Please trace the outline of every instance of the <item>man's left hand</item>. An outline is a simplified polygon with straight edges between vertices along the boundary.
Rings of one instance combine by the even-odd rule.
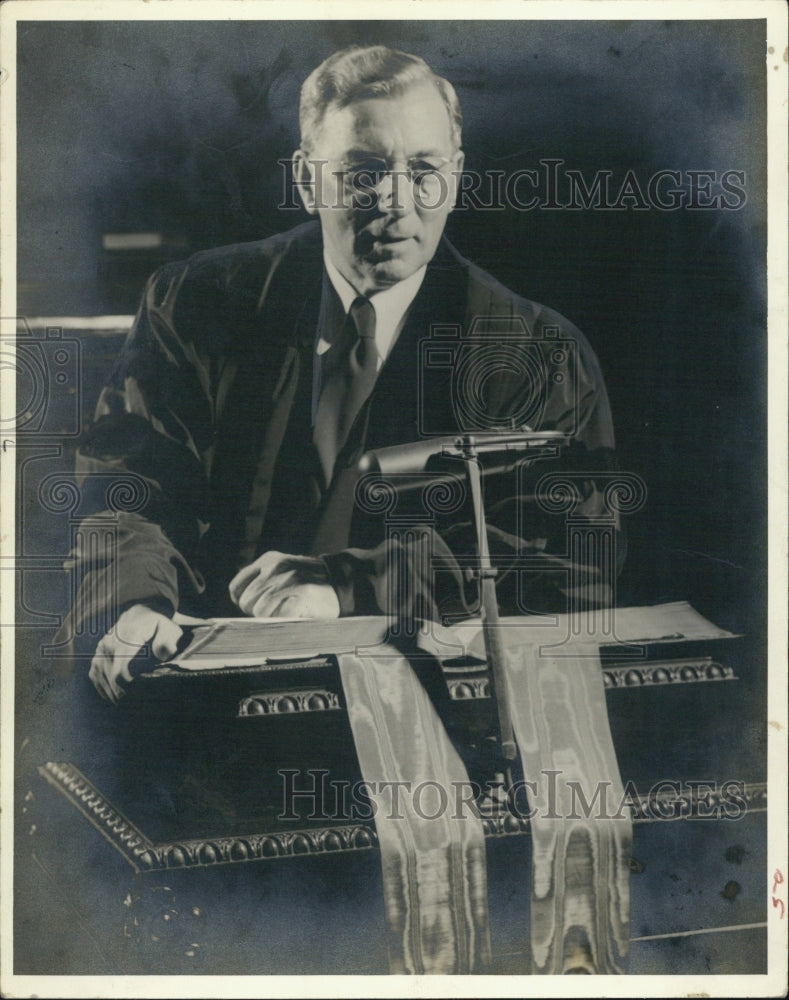
[[[246,615],[258,617],[337,618],[341,612],[336,592],[329,582],[325,564],[318,558],[289,555],[270,550],[241,570],[228,585],[231,599]]]

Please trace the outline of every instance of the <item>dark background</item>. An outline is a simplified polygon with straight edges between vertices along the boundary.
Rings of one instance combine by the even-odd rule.
[[[656,170],[745,171],[747,200],[738,210],[457,210],[446,230],[458,249],[514,289],[563,313],[585,332],[600,358],[611,398],[621,468],[642,477],[649,491],[643,509],[627,518],[629,550],[617,597],[623,605],[684,598],[719,625],[747,635],[747,671],[752,682],[765,670],[766,538],[766,335],[765,24],[757,20],[708,22],[247,22],[27,22],[18,25],[18,313],[27,318],[132,314],[145,278],[158,264],[202,248],[263,237],[304,221],[303,212],[280,210],[284,174],[278,163],[298,145],[297,104],[302,79],[329,53],[349,43],[381,42],[417,53],[455,84],[465,116],[464,143],[469,171],[539,169],[540,160],[556,157],[590,181],[598,169],[612,171],[615,188],[631,168],[644,188]],[[19,442],[20,552],[34,560],[19,577],[21,593],[17,647],[19,768],[47,759],[28,737],[55,740],[79,724],[54,708],[53,682],[65,669],[64,660],[39,655],[68,603],[68,578],[59,567],[68,548],[68,512],[41,508],[41,482],[70,465],[74,440],[46,436],[59,422],[50,420],[40,435]],[[683,732],[715,733],[717,704],[706,695],[694,708],[664,712],[649,733],[644,754],[659,766]],[[120,340],[80,334],[83,366],[78,381],[79,413],[89,414]],[[725,729],[708,753],[729,762],[749,739],[758,750],[763,741],[758,680],[737,709],[751,724]],[[139,251],[103,249],[105,233],[161,233],[161,247]],[[631,731],[648,730],[655,701],[630,711]],[[52,412],[65,401],[52,391]]]
[[[303,220],[301,210],[279,210],[285,176],[278,162],[298,146],[297,105],[301,80],[332,50],[353,42],[381,42],[418,53],[456,86],[465,116],[464,146],[470,171],[539,169],[541,159],[558,158],[590,182],[597,170],[612,171],[614,191],[631,168],[644,188],[656,170],[745,171],[746,202],[738,210],[464,210],[451,215],[447,233],[461,251],[520,293],[554,307],[584,330],[599,355],[610,391],[622,468],[642,476],[649,490],[645,508],[629,519],[630,550],[620,600],[684,597],[723,625],[758,633],[765,596],[765,131],[765,27],[759,20],[708,22],[119,22],[23,23],[19,25],[19,235],[18,250],[19,312],[27,316],[133,313],[145,278],[157,264],[205,247],[266,236]],[[104,251],[103,233],[159,232],[163,245],[148,251]],[[84,371],[82,398],[91,407],[105,359]]]

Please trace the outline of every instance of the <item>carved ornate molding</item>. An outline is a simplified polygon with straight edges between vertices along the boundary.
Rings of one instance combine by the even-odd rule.
[[[254,693],[243,698],[239,703],[237,715],[241,717],[268,715],[279,715],[310,712],[339,710],[341,706],[338,694],[329,690],[313,688],[311,689]]]
[[[625,801],[634,823],[642,823],[706,819],[735,820],[746,814],[767,811],[767,783],[747,783],[723,782],[720,787],[704,787],[694,790],[690,782],[666,781],[647,793],[627,791]],[[505,796],[482,811],[482,821],[486,837],[496,837],[527,834],[530,830],[523,797],[517,797],[514,804]],[[621,802],[607,801],[607,815],[616,814]],[[592,805],[591,817],[596,816],[596,807]]]
[[[659,660],[603,665],[603,676],[606,689],[618,689],[671,684],[703,683],[738,679],[733,669],[707,657]],[[139,679],[149,681],[170,676],[189,679],[225,676],[241,673],[272,673],[286,669],[290,671],[328,666],[331,661],[326,657],[318,657],[312,660],[297,662],[273,662],[252,666],[192,671],[186,671],[164,666],[151,673],[139,675]],[[458,700],[483,699],[490,697],[490,687],[485,667],[472,670],[443,667],[451,698]],[[337,694],[316,688],[314,694],[329,696],[332,704],[316,709],[292,706],[281,709],[251,704],[253,700],[272,697],[300,698],[303,692],[279,692],[252,694],[239,704],[238,715],[264,715],[285,712],[321,710],[339,708],[340,704],[334,704]],[[249,701],[248,710],[243,707]]]
[[[377,837],[373,829],[361,824],[277,833],[254,834],[241,837],[219,837],[208,839],[196,839],[153,845],[140,856],[140,867],[144,870],[201,867],[227,863],[285,858],[301,855],[311,855],[368,849],[377,845]]]
[[[720,787],[692,789],[689,782],[662,782],[666,786],[672,784],[680,786],[679,792],[667,788],[634,797],[631,809],[633,822],[676,821],[686,819],[708,818],[713,815],[723,818],[738,819],[746,813],[767,811],[767,783],[754,783],[722,782]]]
[[[462,700],[490,698],[490,684],[488,676],[481,676],[477,677],[460,679],[448,679],[447,682],[451,699]]]
[[[645,662],[628,662],[616,665],[603,665],[604,686],[608,690],[672,684],[674,685],[720,681],[737,680],[733,668],[723,665],[709,657],[700,657],[675,660],[657,660]],[[489,677],[481,671],[473,676],[446,676],[451,699],[458,700],[484,699],[490,697]]]
[[[710,656],[690,659],[653,661],[641,663],[629,663],[603,667],[604,683],[606,689],[616,689],[669,684],[679,684],[737,680],[734,670],[715,661]]]
[[[135,860],[150,848],[150,841],[133,823],[111,806],[108,801],[77,768],[68,763],[58,763],[48,762],[38,769],[39,774],[55,787],[83,813],[86,817],[127,859],[137,869]]]
[[[65,795],[127,860],[135,870],[143,872],[292,857],[299,855],[331,853],[369,849],[377,846],[377,836],[373,827],[359,824],[303,830],[186,840],[154,844],[137,827],[111,806],[107,800],[77,768],[70,764],[49,762],[37,770],[47,781]]]
[[[71,802],[138,872],[144,872],[203,867],[225,864],[374,849],[378,847],[378,838],[373,824],[353,823],[337,826],[235,836],[225,836],[153,843],[130,821],[114,808],[80,771],[71,764],[47,762],[38,772]],[[627,801],[634,822],[660,822],[692,819],[715,814],[735,820],[734,808],[742,814],[767,811],[767,787],[765,783],[723,785],[694,793],[687,783],[665,781],[660,790],[629,795]],[[529,819],[514,809],[505,795],[481,814],[486,838],[529,834]],[[615,811],[620,803],[611,803],[608,810]]]

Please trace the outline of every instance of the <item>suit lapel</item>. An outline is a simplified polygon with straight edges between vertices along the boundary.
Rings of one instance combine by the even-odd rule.
[[[324,492],[319,458],[312,442],[312,400],[314,344],[321,303],[322,267],[319,243],[305,247],[296,249],[279,268],[287,270],[280,280],[271,281],[261,296],[259,321],[267,336],[256,340],[260,350],[273,343],[275,349],[268,353],[269,370],[273,355],[280,358],[268,415],[262,415],[266,428],[252,482],[243,543],[239,558],[241,566],[269,547],[289,551],[333,552],[348,545],[358,459],[365,449],[403,443],[439,433],[451,433],[457,422],[453,419],[451,371],[423,364],[437,327],[460,334],[465,320],[467,289],[465,272],[443,245],[430,265],[401,333],[381,371],[372,395],[362,408],[338,458],[332,484]]]
[[[278,355],[281,359],[270,401],[270,411],[265,420],[265,430],[250,493],[250,499],[245,521],[244,541],[239,556],[240,566],[248,563],[267,548],[293,548],[297,541],[297,529],[303,526],[305,517],[318,505],[320,495],[316,475],[320,465],[311,441],[310,408],[314,340],[321,300],[322,262],[312,253],[307,260],[287,261],[288,275],[261,300],[261,322],[266,330],[276,330],[276,339],[285,338],[284,350],[269,353],[269,366]],[[265,346],[266,337],[259,340]]]
[[[413,303],[404,327],[384,365],[371,395],[360,411],[343,448],[337,458],[333,480],[323,499],[310,551],[314,554],[337,551],[351,544],[374,545],[373,534],[380,533],[380,524],[369,524],[369,517],[360,515],[354,500],[355,488],[359,478],[357,462],[365,450],[414,441],[434,433],[433,426],[452,423],[451,387],[445,372],[440,372],[437,381],[445,388],[442,396],[435,392],[428,372],[428,380],[424,379],[422,357],[434,326],[451,327],[460,335],[465,309],[465,287],[462,271],[442,254],[429,267],[422,286]]]

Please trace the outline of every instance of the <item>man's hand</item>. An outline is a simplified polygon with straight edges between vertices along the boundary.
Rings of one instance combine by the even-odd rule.
[[[167,617],[143,605],[134,605],[120,615],[113,630],[105,635],[99,642],[89,670],[89,677],[99,694],[107,701],[116,704],[125,693],[121,680],[130,683],[132,678],[129,668],[130,661],[144,644],[149,644],[153,657],[161,661],[167,659],[175,653],[183,630]]]
[[[288,555],[270,550],[241,570],[228,585],[231,598],[246,615],[258,617],[337,618],[340,612],[339,602],[336,592],[328,581],[325,564],[318,558]]]

